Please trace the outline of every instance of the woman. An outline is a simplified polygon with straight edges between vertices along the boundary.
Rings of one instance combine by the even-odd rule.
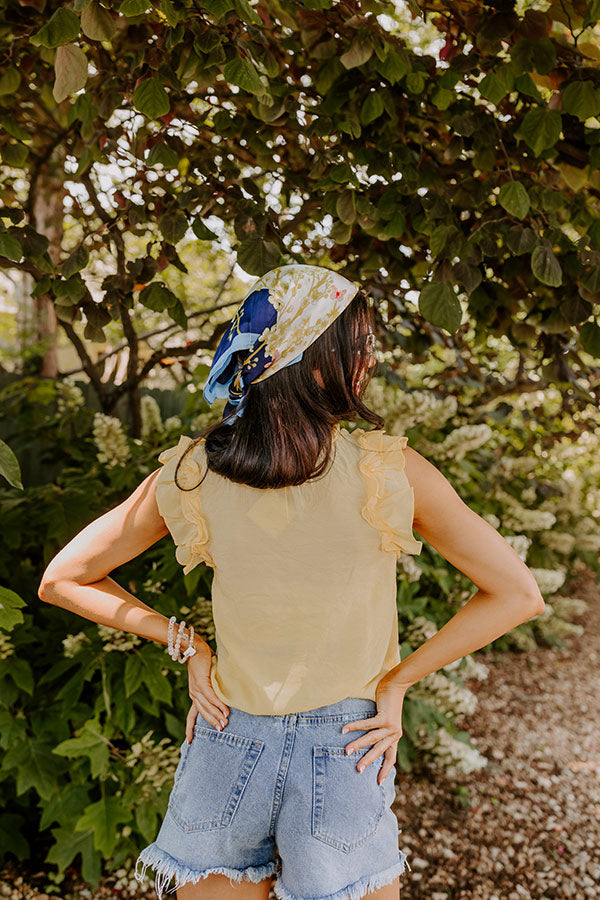
[[[227,898],[267,900],[275,873],[274,893],[283,900],[358,900],[369,892],[381,900],[397,900],[407,856],[398,849],[398,825],[393,812],[395,765],[405,693],[417,680],[480,648],[543,610],[544,603],[532,574],[506,541],[462,501],[443,475],[399,436],[384,434],[382,419],[361,402],[373,365],[373,313],[368,299],[348,279],[321,267],[292,265],[277,268],[259,280],[238,310],[217,349],[204,392],[207,402],[227,398],[223,419],[195,440],[185,436],[158,457],[163,466],[147,477],[127,500],[86,527],[50,562],[40,586],[39,597],[93,620],[165,644],[170,655],[187,666],[191,705],[169,805],[156,840],[140,852],[138,880],[151,865],[159,898],[174,878],[179,900]],[[212,594],[217,653],[183,621],[168,620],[112,581],[108,573],[145,550],[170,531],[185,574],[202,561],[214,569]],[[399,661],[395,566],[401,552],[419,554],[423,545],[412,534],[413,522],[420,535],[479,588],[451,620],[405,660]],[[339,423],[359,417],[379,428],[346,430]]]

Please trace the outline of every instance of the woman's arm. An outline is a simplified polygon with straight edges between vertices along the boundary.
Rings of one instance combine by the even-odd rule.
[[[39,598],[44,601],[64,608],[92,621],[141,636],[168,645],[168,619],[138,599],[109,577],[109,573],[121,565],[143,553],[146,549],[168,533],[168,529],[159,512],[155,497],[155,481],[159,468],[146,478],[126,500],[91,523],[75,536],[51,561],[44,572],[38,591]],[[200,639],[195,636],[195,644],[205,644]]]
[[[388,682],[409,685],[452,662],[488,644],[518,625],[538,615],[543,611],[545,603],[532,573],[516,552],[498,532],[463,501],[442,473],[411,447],[405,447],[406,475],[415,492],[414,527],[416,532],[454,566],[466,575],[478,588],[475,594],[440,630],[385,676]]]

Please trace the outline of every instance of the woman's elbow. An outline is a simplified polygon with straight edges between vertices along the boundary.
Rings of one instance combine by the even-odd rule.
[[[43,574],[41,581],[38,587],[38,597],[44,602],[52,604],[56,604],[59,593],[57,590],[58,579],[52,572],[47,569]]]

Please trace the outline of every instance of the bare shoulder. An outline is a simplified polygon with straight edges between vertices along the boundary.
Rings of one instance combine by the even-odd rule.
[[[540,597],[539,589],[532,573],[513,548],[496,529],[466,503],[441,471],[414,448],[406,446],[404,451],[406,476],[414,492],[414,530],[427,542],[482,590],[493,593],[515,590],[532,597]]]

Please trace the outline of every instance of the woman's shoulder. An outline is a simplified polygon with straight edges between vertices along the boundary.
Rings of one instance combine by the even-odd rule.
[[[341,431],[357,446],[364,450],[377,453],[387,453],[391,451],[403,450],[408,445],[408,438],[403,435],[397,435],[389,434],[383,429],[373,429],[367,430],[357,427],[351,430],[342,427]]]

